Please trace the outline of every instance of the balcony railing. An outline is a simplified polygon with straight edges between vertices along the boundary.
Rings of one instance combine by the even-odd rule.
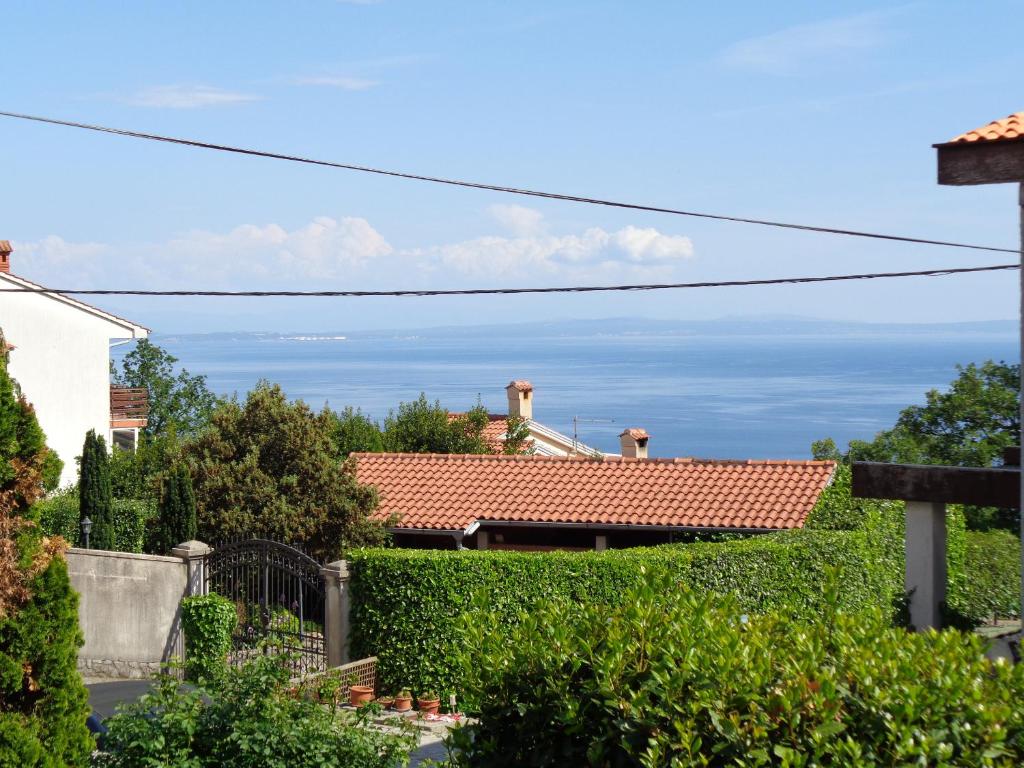
[[[112,428],[124,428],[145,427],[148,422],[149,405],[147,388],[138,388],[120,387],[111,385],[110,390],[110,419]]]

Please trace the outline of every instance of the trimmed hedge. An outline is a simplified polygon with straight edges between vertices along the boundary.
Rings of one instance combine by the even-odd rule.
[[[950,605],[962,615],[977,623],[989,622],[994,619],[1020,616],[1020,587],[1021,551],[1020,540],[1016,534],[1001,530],[993,530],[985,532],[971,531],[966,532],[965,577],[963,584],[955,591],[950,589]]]
[[[114,498],[111,503],[114,546],[115,551],[139,553],[143,552],[148,521],[156,515],[155,503],[139,500]],[[80,521],[80,504],[77,490],[73,487],[56,492],[33,506],[34,513],[38,515],[41,527],[47,536],[60,535],[73,546],[81,546]]]
[[[571,602],[616,605],[647,571],[666,571],[677,581],[703,591],[735,593],[743,610],[759,614],[791,605],[802,617],[815,617],[824,607],[822,587],[828,567],[841,567],[844,577],[841,606],[846,612],[876,607],[889,612],[902,593],[902,560],[892,556],[892,537],[900,535],[893,525],[877,531],[793,531],[718,543],[704,543],[581,553],[555,552],[540,554],[492,551],[356,550],[348,557],[352,574],[351,641],[354,658],[377,655],[379,680],[384,689],[432,690],[442,694],[442,701],[460,688],[456,670],[457,624],[477,592],[483,592],[509,631],[518,622],[518,611],[541,600],[564,598]]]
[[[181,621],[186,643],[185,668],[187,680],[209,683],[218,681],[227,670],[227,658],[231,648],[231,638],[238,622],[235,604],[221,595],[211,593],[204,595],[186,597],[181,600]]]
[[[561,600],[523,607],[518,626],[506,633],[505,619],[481,604],[463,620],[459,658],[464,677],[466,709],[478,717],[449,735],[450,768],[478,766],[605,766],[647,768],[666,766],[1019,766],[1024,764],[1024,666],[987,660],[983,639],[955,631],[915,633],[891,626],[888,616],[876,609],[850,614],[841,609],[849,575],[829,574],[819,586],[823,596],[820,615],[808,623],[783,608],[763,616],[748,615],[737,599],[693,591],[662,575],[643,580],[615,607]]]

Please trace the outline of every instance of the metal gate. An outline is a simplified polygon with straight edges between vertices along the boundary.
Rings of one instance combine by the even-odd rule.
[[[204,569],[207,591],[219,594],[234,602],[238,616],[229,662],[237,667],[257,655],[285,655],[296,674],[326,670],[325,591],[319,563],[297,549],[281,543],[262,539],[228,542],[216,547],[207,555]]]

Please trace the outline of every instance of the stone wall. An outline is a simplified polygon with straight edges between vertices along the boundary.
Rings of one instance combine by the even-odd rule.
[[[85,642],[79,653],[79,669],[89,677],[144,678],[160,670],[167,662],[179,660],[183,657],[183,640],[180,625],[180,601],[188,592],[188,563],[181,558],[72,548],[66,555],[72,586],[80,594],[79,619]]]

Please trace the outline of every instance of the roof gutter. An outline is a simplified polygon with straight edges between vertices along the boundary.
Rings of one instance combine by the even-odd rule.
[[[387,529],[391,533],[399,533],[419,535],[473,535],[480,527],[493,528],[497,527],[510,528],[559,528],[606,531],[656,531],[704,533],[711,532],[757,534],[764,534],[794,529],[790,528],[752,528],[709,526],[688,526],[629,524],[611,524],[591,523],[508,521],[476,520],[463,531],[447,529],[403,528],[399,527]]]

